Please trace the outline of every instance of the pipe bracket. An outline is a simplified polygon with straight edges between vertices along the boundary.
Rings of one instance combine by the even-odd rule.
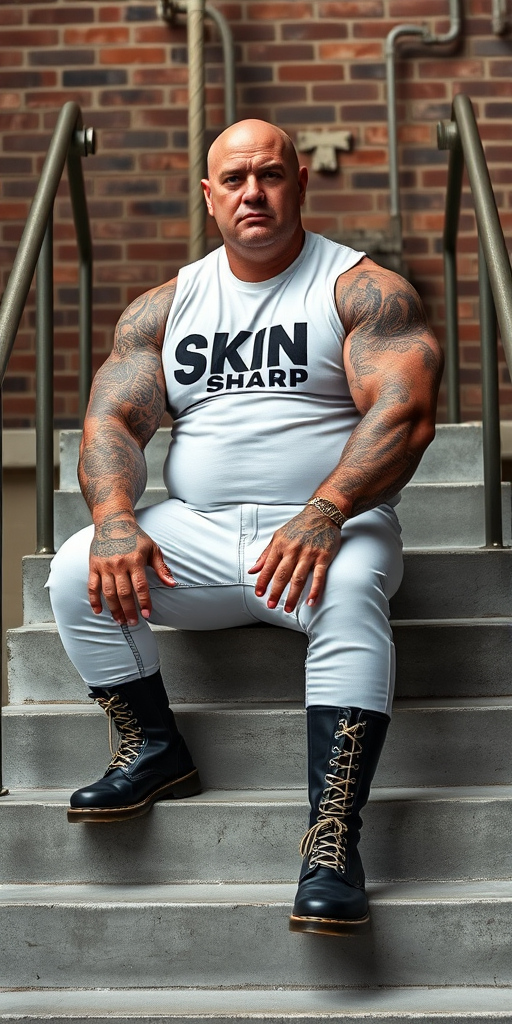
[[[438,123],[437,128],[437,133],[438,149],[454,151],[461,148],[461,141],[458,127],[456,122],[451,120],[443,120]]]
[[[73,136],[72,145],[73,148],[78,155],[85,157],[89,155],[93,155],[96,151],[96,136],[93,128],[81,127],[83,128],[76,129]]]

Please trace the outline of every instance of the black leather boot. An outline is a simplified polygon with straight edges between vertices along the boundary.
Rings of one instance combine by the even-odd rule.
[[[113,687],[94,689],[90,696],[99,703],[109,717],[109,738],[113,757],[102,779],[73,793],[67,819],[72,822],[105,822],[122,820],[145,814],[156,800],[187,797],[202,792],[199,777],[183,738],[178,731],[174,717],[169,705],[161,675],[159,671],[152,676]],[[116,728],[121,740],[115,752],[112,742],[112,723]]]
[[[304,858],[290,924],[290,930],[342,935],[359,934],[369,929],[369,915],[362,862],[357,848],[362,824],[359,812],[367,802],[371,784],[385,739],[390,717],[382,713],[355,708],[340,708],[313,706],[307,710],[309,794],[311,809],[309,828],[300,845],[300,851]]]

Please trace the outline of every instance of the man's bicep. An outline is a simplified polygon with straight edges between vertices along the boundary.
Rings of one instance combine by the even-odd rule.
[[[344,347],[344,363],[351,392],[358,409],[364,413],[377,401],[384,391],[395,396],[396,404],[429,404],[436,395],[442,366],[442,356],[437,342],[428,325],[421,301],[414,288],[400,276],[378,269],[376,273],[370,270],[356,275],[342,295],[339,304],[341,320],[349,325]]]

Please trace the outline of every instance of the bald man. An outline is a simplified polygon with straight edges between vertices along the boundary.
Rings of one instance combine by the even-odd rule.
[[[300,217],[308,178],[286,133],[266,122],[248,119],[228,128],[212,145],[203,189],[209,215],[216,219],[225,244],[131,304],[117,324],[113,350],[94,380],[81,446],[79,478],[94,524],[65,543],[53,561],[49,584],[55,616],[66,651],[121,736],[104,777],[72,794],[69,821],[115,821],[146,813],[158,799],[192,796],[200,791],[198,774],[168,704],[151,623],[194,631],[266,622],[306,633],[309,642],[306,666],[310,822],[301,844],[303,863],[290,927],[295,930],[348,935],[368,928],[369,915],[358,845],[361,819],[389,722],[394,680],[394,651],[389,624],[389,600],[400,584],[402,569],[400,529],[394,507],[433,435],[441,356],[414,288],[358,252],[303,230]],[[167,405],[173,416],[172,444],[163,470],[169,500],[134,512],[147,480],[143,450],[158,427]]]

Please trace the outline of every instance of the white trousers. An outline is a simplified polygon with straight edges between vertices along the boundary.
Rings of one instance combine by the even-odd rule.
[[[400,584],[403,568],[400,529],[394,509],[385,505],[353,518],[343,526],[341,548],[328,569],[324,594],[316,606],[307,607],[310,579],[293,613],[284,613],[286,590],[275,610],[268,609],[265,597],[255,597],[256,577],[247,575],[276,530],[300,511],[302,505],[232,505],[204,512],[173,498],[137,512],[138,524],[158,543],[178,585],[173,589],[164,586],[152,570],[148,570],[153,611],[149,622],[187,630],[212,630],[264,622],[306,633],[309,641],[306,662],[306,705],[357,706],[390,714],[394,683],[394,648],[389,622],[389,600]],[[94,529],[89,526],[64,543],[52,562],[48,585],[55,617],[65,650],[86,683],[93,687],[107,687],[151,675],[160,668],[156,641],[147,621],[140,616],[137,626],[117,625],[105,605],[102,615],[93,614],[87,597],[88,559]]]

